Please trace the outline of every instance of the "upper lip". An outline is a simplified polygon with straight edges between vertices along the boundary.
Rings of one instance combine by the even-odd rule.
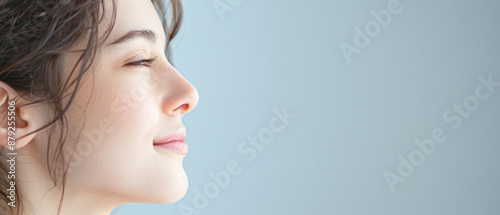
[[[184,140],[186,137],[186,128],[184,127],[180,127],[172,132],[166,136],[160,139],[152,141],[154,142],[152,143],[156,145],[161,144],[165,144],[170,142],[179,141],[184,141]]]

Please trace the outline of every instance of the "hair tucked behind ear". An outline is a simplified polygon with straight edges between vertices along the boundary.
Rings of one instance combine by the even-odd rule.
[[[100,33],[98,27],[104,17],[104,0],[0,0],[0,81],[7,84],[19,93],[19,97],[31,102],[25,105],[44,103],[51,107],[54,117],[45,125],[34,132],[46,129],[50,130],[48,140],[56,139],[57,143],[48,144],[47,148],[54,152],[47,161],[48,170],[55,185],[60,181],[59,175],[63,172],[62,183],[63,191],[60,201],[58,215],[60,212],[64,195],[64,185],[69,163],[64,163],[63,147],[66,141],[67,125],[65,114],[79,89],[82,78],[94,61],[98,47],[109,35],[116,17],[116,0],[110,0],[112,4],[112,22],[103,34],[105,37],[97,38]],[[180,0],[170,0],[172,15],[169,20],[165,17],[166,13],[163,0],[152,0],[160,16],[167,36],[166,53],[169,60],[171,59],[171,53],[170,42],[178,32],[182,19],[182,6]],[[0,213],[22,214],[23,199],[18,186],[16,189],[16,207],[11,207],[6,204],[9,202],[7,189],[10,185],[7,176],[9,169],[5,152],[2,147],[0,166]],[[62,68],[62,59],[69,49],[83,41],[87,41],[79,60],[73,67],[68,78],[64,80]],[[54,134],[56,124],[59,129],[59,134]],[[2,113],[2,120],[5,120],[6,113]]]

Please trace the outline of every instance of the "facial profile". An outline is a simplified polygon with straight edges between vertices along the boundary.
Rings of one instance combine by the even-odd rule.
[[[18,169],[17,174],[19,190],[27,206],[22,209],[29,213],[44,214],[53,214],[58,211],[70,214],[108,214],[117,206],[127,203],[169,204],[180,200],[187,192],[188,180],[182,164],[188,148],[184,140],[187,130],[182,122],[183,116],[195,108],[199,99],[197,89],[177,71],[169,61],[165,47],[171,38],[166,33],[156,5],[150,0],[103,0],[103,19],[98,22],[98,41],[89,40],[88,33],[59,56],[60,80],[74,80],[81,75],[79,81],[68,84],[61,99],[63,104],[71,104],[64,112],[65,126],[55,123],[50,127],[36,131],[42,126],[50,123],[55,114],[51,105],[46,102],[28,104],[32,100],[19,94],[17,90],[2,79],[0,83],[0,98],[6,99],[2,104],[2,117],[7,112],[7,101],[17,97],[19,106],[16,120],[17,130],[16,137],[26,136],[16,143]],[[83,75],[77,72],[82,66],[82,56],[89,44],[97,43],[94,57],[87,66],[88,70]],[[66,175],[56,175],[56,179],[64,178],[64,185],[55,183],[50,169],[66,170]],[[55,150],[59,137],[66,139],[59,155]],[[2,121],[2,139],[6,139],[7,120]],[[55,165],[48,161],[62,154]],[[67,95],[76,90],[74,97]],[[8,148],[5,142],[1,142],[4,147]]]

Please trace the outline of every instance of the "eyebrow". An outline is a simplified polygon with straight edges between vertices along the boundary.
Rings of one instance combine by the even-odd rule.
[[[115,45],[121,43],[137,38],[143,38],[148,40],[152,42],[153,43],[155,43],[157,39],[157,36],[153,31],[149,30],[133,30],[131,31],[130,31],[123,36],[111,43],[109,46]]]

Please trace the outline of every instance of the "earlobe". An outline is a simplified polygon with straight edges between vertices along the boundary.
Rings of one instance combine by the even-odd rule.
[[[18,93],[4,82],[0,81],[0,146],[4,147],[7,149],[12,150],[21,148],[25,146],[33,140],[37,133],[37,132],[31,134],[27,136],[26,135],[40,128],[42,118],[40,117],[39,109],[33,105],[23,106],[23,105],[29,103],[25,99],[20,97],[16,101],[11,99],[18,97]]]

